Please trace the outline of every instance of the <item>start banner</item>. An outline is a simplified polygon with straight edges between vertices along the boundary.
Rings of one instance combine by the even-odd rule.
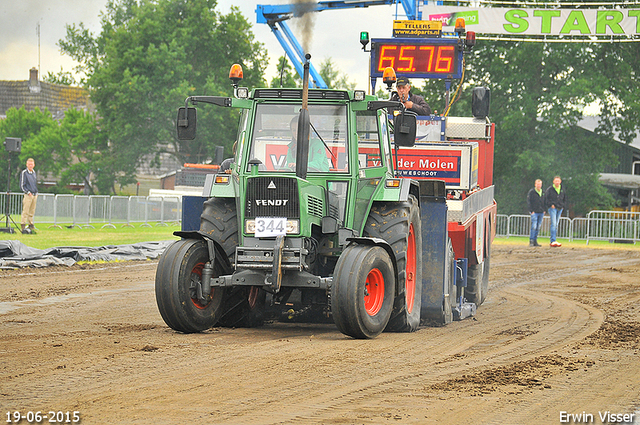
[[[444,32],[453,32],[456,18],[464,18],[468,30],[481,34],[519,35],[538,36],[599,36],[630,37],[640,35],[640,8],[618,9],[594,9],[504,8],[472,8],[449,6],[438,6],[424,5],[422,11],[422,19],[442,22]]]

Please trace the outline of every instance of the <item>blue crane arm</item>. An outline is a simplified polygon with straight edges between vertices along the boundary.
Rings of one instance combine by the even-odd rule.
[[[257,23],[263,23],[268,24],[288,56],[297,72],[302,78],[303,72],[303,65],[305,61],[305,53],[302,47],[291,31],[286,21],[294,17],[300,17],[306,13],[337,9],[362,8],[378,5],[391,5],[398,2],[402,4],[409,20],[421,19],[417,6],[417,0],[368,0],[356,1],[343,0],[341,1],[323,1],[315,3],[268,5],[257,5],[256,11],[257,17]],[[310,64],[310,75],[309,86],[314,86],[318,88],[327,88],[327,85],[312,64]]]

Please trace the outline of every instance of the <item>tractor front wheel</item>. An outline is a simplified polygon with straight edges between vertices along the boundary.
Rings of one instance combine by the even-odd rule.
[[[171,244],[162,255],[159,261],[156,275],[155,286],[156,299],[159,311],[163,319],[168,326],[177,331],[187,333],[199,332],[210,328],[216,324],[222,312],[221,305],[224,294],[224,288],[212,288],[211,294],[204,299],[198,298],[198,287],[202,281],[202,272],[209,259],[208,247],[205,241],[192,239],[182,239]],[[220,265],[214,264],[214,276],[220,276]]]
[[[337,262],[331,290],[331,307],[334,321],[341,332],[352,337],[361,339],[368,338],[373,338],[380,334],[386,327],[392,312],[395,281],[393,264],[386,250],[378,246],[356,245],[350,245],[344,251]]]

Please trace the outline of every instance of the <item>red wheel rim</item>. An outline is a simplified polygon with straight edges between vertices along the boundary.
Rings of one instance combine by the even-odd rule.
[[[375,268],[370,271],[366,279],[365,288],[364,303],[365,309],[368,315],[373,316],[377,314],[382,307],[384,300],[384,277],[379,269]]]
[[[201,282],[202,276],[202,271],[204,267],[205,263],[196,263],[191,272],[191,287],[190,294],[191,300],[194,306],[199,309],[206,309],[210,302],[210,301],[205,304],[203,304],[201,300],[199,300],[197,296],[197,292],[195,289],[196,284]]]
[[[407,308],[408,313],[411,313],[413,308],[416,290],[416,279],[415,281],[417,267],[416,260],[416,246],[414,228],[413,224],[410,224],[408,239],[408,245],[407,249],[405,283],[405,292]]]

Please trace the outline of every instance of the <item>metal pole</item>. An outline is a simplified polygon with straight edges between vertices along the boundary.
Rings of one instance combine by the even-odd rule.
[[[8,161],[7,184],[7,188],[5,204],[5,212],[6,222],[5,226],[8,230],[9,228],[9,206],[10,192],[11,170],[11,153],[8,153]],[[11,233],[13,232],[8,232]]]

